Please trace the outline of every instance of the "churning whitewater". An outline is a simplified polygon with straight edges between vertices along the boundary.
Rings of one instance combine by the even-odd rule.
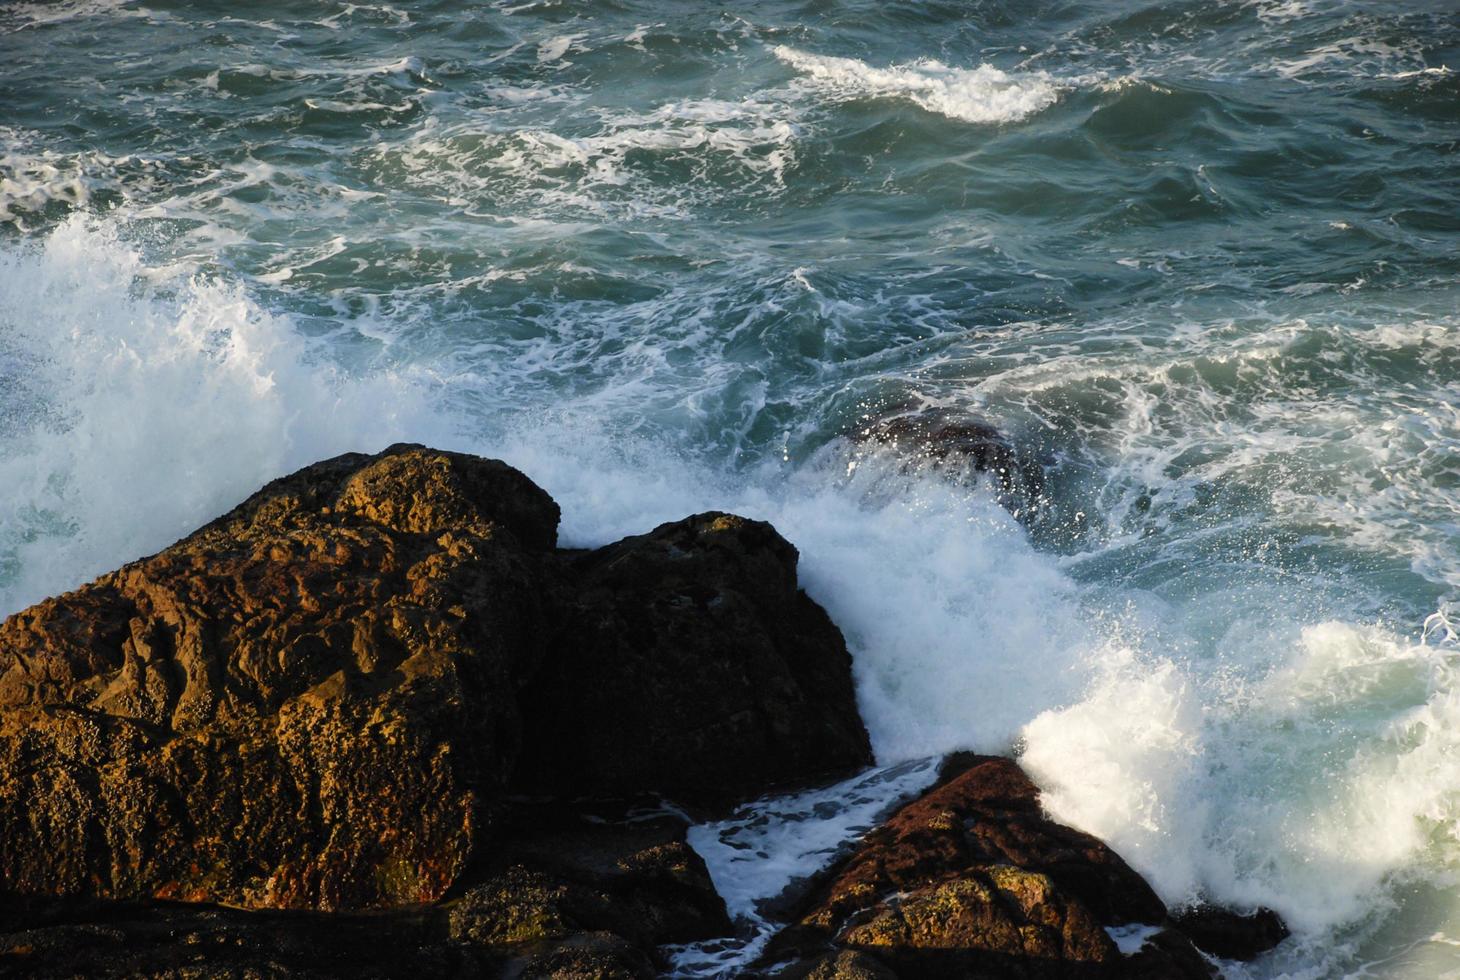
[[[1460,977],[1460,183],[1460,7],[1284,0],[1091,4],[557,2],[291,5],[71,0],[0,8],[0,613],[8,614],[172,542],[277,476],[324,456],[408,440],[503,457],[562,502],[566,545],[595,545],[712,507],[769,520],[801,551],[803,584],[845,632],[879,769],[824,797],[776,801],[691,837],[756,943],[757,901],[811,870],[888,801],[927,784],[935,755],[960,748],[1013,753],[1041,786],[1053,817],[1108,840],[1172,904],[1200,900],[1277,909],[1295,938],[1229,977]],[[991,489],[850,438],[870,421],[923,406],[990,423],[1045,470],[1045,498],[1035,513],[1010,514]],[[746,944],[676,954],[683,976],[733,972]]]

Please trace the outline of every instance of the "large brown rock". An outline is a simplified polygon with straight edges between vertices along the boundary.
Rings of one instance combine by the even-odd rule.
[[[568,785],[589,793],[653,790],[685,802],[731,804],[752,797],[779,783],[805,781],[807,774],[840,775],[872,763],[869,741],[855,706],[850,657],[840,633],[822,609],[796,587],[797,551],[768,524],[721,513],[706,512],[578,557],[568,569],[572,586],[565,629],[545,667],[522,694],[527,737],[517,779],[533,790]]]
[[[1204,961],[1180,933],[1162,933],[1162,945],[1133,960],[1122,956],[1106,927],[1164,923],[1168,913],[1143,878],[1099,840],[1048,819],[1040,806],[1038,789],[1012,760],[995,757],[964,756],[953,761],[951,778],[900,810],[867,836],[851,857],[808,895],[799,920],[771,943],[769,961],[821,956],[828,944],[869,954],[901,977],[1102,978],[1157,976],[1203,980],[1210,975]]]
[[[518,750],[515,671],[538,657],[546,607],[535,583],[556,534],[557,506],[521,474],[499,462],[399,446],[377,457],[341,456],[270,484],[227,515],[164,551],[9,618],[0,629],[0,884],[9,891],[44,894],[204,899],[245,906],[359,908],[432,901],[442,895],[479,844],[486,802],[500,790]]]
[[[867,740],[853,705],[848,655],[835,627],[795,586],[795,551],[769,527],[723,515],[694,518],[595,553],[554,552],[558,509],[545,493],[505,463],[400,445],[376,456],[342,455],[272,483],[231,512],[164,551],[13,616],[0,627],[0,893],[219,902],[252,908],[367,909],[435,902],[494,857],[494,828],[509,783],[560,796],[652,790],[710,799],[718,767],[727,767],[725,793],[746,793],[868,761]]]

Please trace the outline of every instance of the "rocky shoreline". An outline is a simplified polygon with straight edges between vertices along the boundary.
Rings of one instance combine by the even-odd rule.
[[[667,967],[662,947],[732,935],[735,928],[703,862],[684,838],[690,824],[765,793],[826,783],[874,761],[855,703],[850,657],[837,626],[796,584],[797,551],[769,525],[724,513],[698,514],[591,552],[557,548],[558,505],[523,474],[497,461],[400,444],[375,456],[338,456],[271,483],[239,506],[166,550],[10,617],[0,628],[0,976],[341,976],[654,977]],[[1047,819],[1033,784],[1006,758],[952,756],[935,788],[899,809],[844,858],[776,903],[785,926],[746,974],[792,977],[1211,977],[1216,969],[1196,948],[1224,957],[1254,957],[1287,935],[1276,915],[1202,908],[1173,916],[1136,873],[1100,841]]]

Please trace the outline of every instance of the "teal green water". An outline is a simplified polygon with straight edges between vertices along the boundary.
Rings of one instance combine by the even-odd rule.
[[[71,0],[0,7],[0,598],[7,612],[169,542],[275,475],[323,455],[407,438],[506,455],[562,499],[568,540],[598,541],[695,508],[731,506],[774,519],[802,549],[805,582],[848,631],[868,724],[884,762],[966,745],[1021,753],[1058,815],[1110,838],[1174,903],[1201,897],[1280,908],[1298,935],[1253,976],[1459,976],[1460,703],[1453,691],[1460,553],[1460,5],[1309,1],[1064,3],[894,2],[367,4],[224,4]],[[983,490],[904,471],[843,438],[867,417],[921,403],[989,421],[1047,468],[1049,505],[1033,523],[1013,523]]]

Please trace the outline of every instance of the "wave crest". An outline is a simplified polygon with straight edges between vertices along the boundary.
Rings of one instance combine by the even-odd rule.
[[[1052,105],[1059,97],[1060,87],[1046,72],[1011,74],[985,63],[971,69],[953,68],[931,58],[878,69],[856,59],[808,54],[783,45],[773,48],[775,56],[809,78],[825,97],[843,101],[871,98],[906,98],[926,110],[956,120],[974,123],[997,123],[1019,121]]]

